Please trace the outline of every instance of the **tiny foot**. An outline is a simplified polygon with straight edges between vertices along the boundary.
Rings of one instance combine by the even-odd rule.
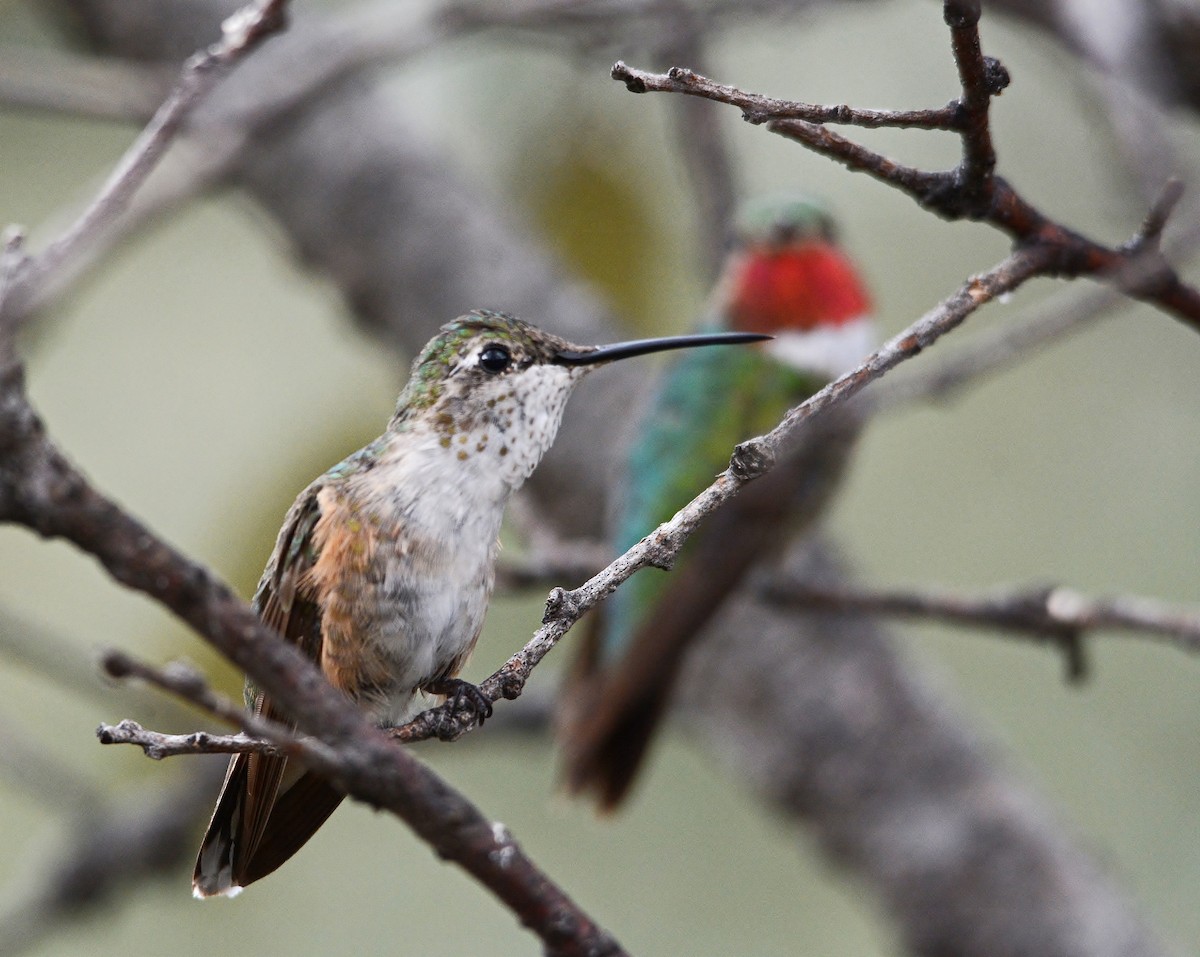
[[[492,701],[475,685],[459,678],[448,678],[430,684],[425,689],[433,693],[445,695],[452,711],[456,713],[465,712],[473,716],[481,726],[493,712]]]

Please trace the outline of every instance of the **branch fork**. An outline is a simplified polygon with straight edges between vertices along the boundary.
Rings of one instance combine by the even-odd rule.
[[[846,106],[824,106],[769,98],[717,82],[685,68],[675,66],[662,75],[633,68],[618,60],[610,75],[635,93],[663,92],[702,97],[739,108],[745,119],[907,194],[922,207],[949,221],[966,219],[986,223],[1010,236],[1016,250],[1042,247],[1050,253],[1038,274],[1062,277],[1084,276],[1115,285],[1131,296],[1152,303],[1200,331],[1200,291],[1185,282],[1157,249],[1157,241],[1182,187],[1170,183],[1133,240],[1112,248],[1075,232],[1046,216],[995,172],[996,158],[989,123],[990,102],[1012,82],[1008,72],[998,60],[983,54],[978,27],[980,4],[971,0],[944,0],[943,8],[961,85],[961,95],[943,108],[918,111],[859,110]],[[960,135],[963,159],[952,171],[928,171],[901,164],[826,127],[832,123],[869,128],[885,127],[951,131]]]

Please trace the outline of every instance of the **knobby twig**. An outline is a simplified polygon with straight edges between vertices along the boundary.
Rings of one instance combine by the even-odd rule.
[[[217,753],[223,750],[212,743],[216,738],[231,737],[254,743],[243,750],[298,756],[312,748],[322,748],[321,743],[304,740],[284,726],[254,714],[212,690],[203,677],[188,664],[174,661],[159,669],[121,651],[111,650],[102,655],[101,665],[108,676],[117,680],[137,679],[183,699],[228,724],[244,728],[257,737],[208,735],[204,732],[170,737],[194,739],[194,753]],[[114,726],[103,724],[98,727],[97,736],[102,744],[143,743],[136,738],[141,730],[137,722],[125,720]],[[168,755],[149,745],[142,748],[154,760]],[[326,752],[325,759],[332,760],[332,753]]]
[[[910,128],[932,130],[958,130],[963,125],[957,101],[936,109],[901,111],[854,108],[847,105],[820,105],[768,97],[719,83],[686,68],[676,67],[661,75],[635,69],[619,60],[610,71],[613,78],[624,83],[629,91],[635,93],[660,92],[678,92],[738,107],[744,120],[755,125],[786,119],[797,119],[816,124],[852,125],[867,128]]]
[[[128,744],[140,747],[146,756],[154,760],[183,755],[254,753],[277,756],[301,754],[302,748],[285,749],[261,737],[252,737],[245,734],[223,735],[200,731],[183,734],[170,734],[153,731],[130,719],[123,719],[115,725],[101,724],[97,729],[97,738],[101,744],[110,745]]]
[[[739,476],[748,476],[761,466],[750,460],[755,458],[755,453],[764,451],[759,447],[751,447],[745,450],[745,455],[739,458],[739,462],[740,468],[736,470]],[[0,428],[0,450],[4,445],[5,438]],[[149,539],[145,542],[154,547],[156,543]],[[766,456],[761,455],[757,457],[766,461]],[[0,422],[4,421],[0,416]],[[0,493],[0,498],[2,498],[2,493]],[[201,604],[197,600],[196,604]]]
[[[1127,302],[1118,287],[1125,282],[1138,282],[1149,265],[1145,259],[1134,258],[1116,274],[1116,285],[1088,287],[1071,286],[1026,311],[1015,321],[979,338],[955,355],[945,357],[908,378],[892,380],[872,392],[856,411],[890,411],[914,401],[940,400],[987,375],[1009,366],[1039,347],[1069,334]],[[1137,232],[1124,246],[1133,253],[1147,247],[1158,247],[1167,219],[1180,198],[1181,186],[1176,179],[1167,183]],[[1172,255],[1189,260],[1200,246],[1200,224],[1191,221],[1171,244]]]
[[[962,849],[972,850],[980,845],[959,841],[956,837],[945,842],[950,853],[942,853],[940,844],[937,859],[931,859],[929,848],[923,838],[928,832],[919,827],[912,831],[913,840],[921,845],[913,854],[908,854],[903,844],[906,833],[904,807],[897,809],[892,803],[887,805],[889,820],[861,816],[848,819],[845,812],[847,787],[828,787],[829,780],[845,781],[845,774],[817,774],[811,783],[811,791],[834,800],[838,807],[830,816],[836,820],[831,828],[829,820],[813,822],[821,840],[832,845],[852,844],[859,833],[858,825],[865,824],[862,833],[876,839],[881,833],[887,836],[887,841],[863,839],[881,859],[854,859],[853,855],[842,855],[851,865],[879,883],[886,900],[889,887],[901,882],[907,901],[916,901],[898,921],[903,928],[919,927],[928,933],[922,940],[928,947],[913,946],[914,950],[934,950],[940,942],[943,950],[952,941],[965,942],[970,936],[971,928],[979,926],[993,927],[992,914],[986,908],[990,902],[1001,898],[1018,897],[1029,887],[1032,899],[1054,902],[1051,931],[1071,940],[1078,940],[1078,926],[1090,927],[1095,926],[1086,917],[1097,912],[1095,901],[1099,896],[1101,913],[1122,914],[1125,909],[1117,895],[1091,893],[1094,881],[1090,870],[1076,859],[1060,867],[1056,861],[1047,861],[1037,853],[1048,843],[1052,845],[1048,853],[1054,852],[1059,842],[1047,840],[1043,817],[1035,813],[1031,822],[1028,815],[1013,814],[1007,802],[1011,784],[1000,774],[984,775],[984,788],[975,790],[979,775],[971,773],[988,764],[984,751],[976,746],[961,747],[963,762],[953,766],[955,771],[964,770],[956,778],[968,785],[949,796],[950,800],[932,806],[948,813],[937,815],[938,820],[944,819],[951,825],[958,825],[962,812],[979,814],[979,834],[986,839],[986,848],[994,852],[998,824],[1005,829],[1006,846],[1004,855],[989,854],[983,864],[953,855]],[[860,790],[868,795],[874,808],[878,809],[884,804],[877,799],[879,794],[897,793],[907,795],[913,793],[911,757],[926,754],[940,763],[944,760],[945,748],[940,746],[948,738],[961,745],[960,724],[954,716],[946,717],[944,708],[930,709],[929,723],[904,740],[916,742],[919,751],[909,753],[894,747],[882,749],[874,758],[883,760],[873,760],[863,765],[861,789],[851,786],[850,790]],[[996,869],[989,867],[999,857],[1022,865],[1011,881],[994,881],[982,884],[982,891],[959,901],[952,893],[937,893],[943,889],[936,881],[893,880],[898,873],[912,874],[894,866],[898,862],[918,862],[923,876],[932,868],[935,874],[950,872],[961,886],[962,864],[971,863],[972,873],[987,872],[994,876]],[[907,686],[896,694],[897,677],[904,678],[904,671],[893,662],[883,669],[876,669],[879,659],[886,656],[886,649],[870,648],[866,668],[859,662],[853,665],[854,674],[885,703],[896,700],[902,713],[918,710],[911,707],[913,696]],[[241,177],[261,196],[267,195],[269,207],[285,221],[285,228],[302,235],[304,230],[294,219],[289,222],[286,212],[289,206],[264,187],[265,182],[286,186],[277,164],[267,164],[268,170]],[[356,297],[355,292],[364,288],[351,282],[344,285],[364,315],[376,318],[381,326],[387,321],[389,331],[401,325],[394,320],[379,319],[382,309],[380,304],[393,301],[382,297]],[[877,775],[876,768],[880,765],[886,766],[889,754],[906,759],[896,762],[902,766],[897,775],[890,779]],[[552,315],[558,320],[570,323],[580,310],[566,310],[557,305],[548,311],[528,310],[530,314]],[[393,113],[385,111],[369,115],[366,126],[360,126],[366,140],[382,126],[380,117],[390,117]],[[837,755],[838,767],[844,769],[848,760],[854,768],[864,752],[855,741],[849,753]],[[779,702],[794,700],[796,689],[803,684],[791,674]],[[347,114],[349,105],[357,99],[330,97],[334,113]],[[335,249],[325,232],[338,217],[331,216],[326,219],[310,216],[308,220],[322,223],[323,242]],[[861,727],[861,714],[857,713],[851,719],[838,715],[836,728]],[[792,779],[803,779],[809,772],[809,763],[799,766],[793,760],[786,770],[792,772]],[[320,241],[308,247],[315,260],[328,263],[328,250],[322,250]],[[327,168],[322,161],[315,161],[309,153],[298,163],[299,168]],[[792,742],[787,746],[785,758],[771,762],[775,768],[795,756],[795,739],[792,735]],[[923,792],[913,807],[918,816],[931,806]],[[560,505],[565,493],[547,495],[544,500],[553,504],[557,502],[560,513],[570,511]],[[1032,863],[1026,867],[1029,857],[1012,853],[1012,847],[1022,847],[1033,850]],[[759,727],[751,731],[750,743],[770,737]],[[1022,913],[1020,927],[1027,940],[1030,924],[1028,914]],[[390,132],[381,139],[390,144],[404,145],[405,140],[394,138]],[[1044,874],[1063,875],[1063,881],[1036,880]],[[754,700],[761,701],[761,681],[754,681]],[[821,802],[809,800],[804,803],[809,813]],[[800,787],[796,788],[796,795],[807,798],[814,796]],[[772,656],[771,671],[778,672],[779,656]],[[827,699],[826,686],[818,682],[822,695],[818,701]],[[938,925],[930,930],[930,915],[937,915]],[[328,194],[340,198],[343,194],[339,189],[331,188]],[[437,289],[444,291],[448,280],[439,279]],[[384,284],[383,279],[377,279],[378,286],[369,283],[369,289],[381,288]],[[1080,901],[1074,894],[1082,885],[1085,890]],[[1063,901],[1067,901],[1067,920],[1063,920]],[[885,744],[894,744],[894,738],[885,735]],[[957,922],[951,919],[941,920],[943,915],[957,916]],[[1105,921],[1105,931],[1110,930],[1114,923]],[[893,854],[881,852],[897,848],[900,852]],[[988,801],[979,801],[980,792],[988,797]],[[762,714],[746,709],[746,716]],[[933,900],[932,906],[922,907],[926,900]],[[306,112],[302,119],[307,123],[311,118]],[[1078,914],[1085,915],[1079,922],[1073,918]],[[762,609],[766,606],[759,601],[755,609]],[[893,726],[891,722],[884,722],[889,731]],[[1009,888],[1017,888],[1017,894],[1010,893]],[[997,794],[1002,798],[999,803],[994,799]],[[279,124],[286,130],[290,123]],[[973,953],[978,949],[966,944]],[[738,670],[736,658],[732,670]],[[883,785],[883,791],[876,786],[877,782]],[[935,936],[937,931],[945,932],[939,937]],[[540,475],[544,476],[548,473],[544,468]],[[932,741],[934,748],[925,748]],[[393,280],[398,270],[390,274]],[[780,707],[778,713],[782,715],[784,708]],[[284,165],[289,171],[295,167]],[[915,898],[909,891],[917,891]],[[834,743],[845,743],[841,738]]]
[[[201,145],[171,166],[171,181],[132,203],[133,190],[117,198],[125,216],[105,212],[90,221],[86,243],[74,243],[53,270],[21,275],[20,312],[29,314],[43,307],[103,255],[165,210],[219,182],[243,155],[250,141],[273,123],[321,97],[343,80],[379,65],[403,63],[456,38],[500,31],[538,43],[565,32],[581,47],[593,50],[595,42],[626,35],[679,37],[679,20],[687,19],[692,37],[722,18],[743,17],[752,6],[783,12],[776,0],[754,4],[725,0],[698,11],[674,3],[581,5],[575,0],[537,0],[512,7],[444,2],[400,11],[391,0],[376,0],[322,18],[312,17],[250,63],[250,69],[212,99],[206,96],[213,76],[221,74],[203,61],[194,82],[177,85],[175,106],[189,119],[184,139]],[[172,104],[161,104],[162,70],[48,52],[36,60],[6,51],[0,64],[0,99],[15,105],[84,112],[88,115],[146,121]],[[689,152],[689,168],[701,206],[711,206],[700,218],[712,245],[703,254],[710,259],[717,254],[733,200],[730,162],[716,128],[708,116],[685,116],[683,128],[697,148]],[[168,140],[182,132],[172,121],[161,133]],[[191,109],[204,99],[201,111]]]
[[[996,161],[988,119],[989,101],[1007,86],[1010,78],[1001,63],[982,54],[978,32],[979,8],[978,0],[945,0],[944,8],[962,88],[961,96],[943,109],[913,113],[851,110],[845,107],[823,107],[773,100],[716,83],[691,71],[676,67],[663,75],[635,69],[618,60],[611,74],[633,92],[668,92],[699,96],[741,108],[745,118],[855,170],[865,173],[909,195],[923,207],[948,220],[969,219],[986,222],[1010,236],[1017,247],[1041,246],[1050,251],[1043,274],[1070,277],[1085,276],[1118,286],[1125,294],[1156,305],[1200,331],[1200,291],[1182,281],[1154,242],[1135,242],[1114,248],[1098,243],[1046,217],[994,171]],[[862,126],[910,126],[958,132],[962,140],[963,159],[950,171],[926,171],[901,164],[827,128],[833,122]],[[1147,220],[1152,230],[1161,230],[1161,221],[1154,214]],[[1136,275],[1121,271],[1136,263]]]
[[[1120,630],[1162,638],[1174,647],[1200,655],[1200,610],[1172,605],[1147,597],[1128,595],[1094,598],[1062,585],[998,590],[976,595],[929,587],[906,590],[868,590],[833,587],[801,581],[773,581],[764,589],[767,599],[787,607],[826,611],[839,611],[945,621],[980,628],[999,629],[1050,642],[1061,648],[1066,656],[1069,677],[1075,681],[1085,676],[1082,639],[1089,631]]]

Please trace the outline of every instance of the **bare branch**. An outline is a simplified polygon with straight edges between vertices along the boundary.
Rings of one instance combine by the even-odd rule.
[[[171,662],[160,669],[121,651],[111,650],[103,655],[101,663],[107,675],[117,680],[138,679],[192,704],[228,724],[244,728],[265,742],[270,742],[275,751],[294,754],[324,747],[318,741],[301,745],[301,738],[279,723],[265,719],[213,691],[200,673],[184,662]],[[132,739],[137,722],[122,722],[117,726],[101,725],[96,731],[101,744],[138,743]],[[163,756],[145,748],[148,757],[157,758]],[[331,753],[326,749],[325,758],[332,761]],[[249,750],[264,750],[260,747]],[[199,750],[194,753],[209,753]]]
[[[1107,287],[1082,287],[1074,284],[1029,310],[1019,320],[990,330],[956,352],[943,356],[908,375],[889,380],[860,399],[861,403],[877,413],[894,411],[917,402],[940,402],[948,400],[987,377],[1011,367],[1043,346],[1069,335],[1104,317],[1128,302],[1119,292]]]
[[[944,686],[913,669],[877,619],[846,613],[803,615],[762,600],[759,594],[742,594],[728,616],[737,632],[714,628],[690,655],[681,684],[684,729],[777,813],[805,823],[808,835],[837,863],[859,875],[891,917],[899,954],[986,957],[1034,952],[1093,957],[1149,957],[1172,952],[1152,932],[1105,867],[1079,846],[1072,829],[1008,768],[997,748],[982,740]],[[848,572],[828,542],[810,540],[792,547],[780,563],[786,578],[838,587]]]
[[[663,75],[633,68],[619,60],[611,69],[612,78],[624,83],[631,93],[678,92],[736,106],[741,109],[743,118],[751,124],[764,124],[775,120],[796,119],[818,124],[830,123],[871,128],[903,128],[951,130],[960,128],[961,122],[957,101],[939,109],[906,111],[853,108],[847,105],[824,106],[763,96],[718,83],[687,68],[673,67]]]
[[[774,118],[782,106],[773,100],[769,106],[777,112],[765,116],[767,129],[902,191],[928,210],[948,220],[969,219],[984,221],[1009,235],[1018,246],[1040,246],[1054,253],[1042,271],[1051,275],[1086,276],[1116,285],[1128,295],[1152,303],[1200,330],[1200,291],[1185,283],[1152,245],[1136,243],[1113,248],[1087,238],[1048,218],[1002,179],[994,175],[995,157],[988,119],[988,102],[1009,83],[1008,74],[998,62],[983,55],[978,36],[979,3],[975,0],[945,0],[944,9],[962,85],[962,99],[948,107],[957,114],[953,123],[940,122],[927,128],[956,129],[962,138],[963,160],[955,170],[934,173],[901,164],[828,129],[822,121]],[[618,61],[612,74],[634,92],[676,92],[708,98],[746,110],[763,99],[677,68],[662,76],[635,70]],[[1123,270],[1137,264],[1139,277],[1133,282]],[[798,115],[812,109],[805,104],[793,104],[790,108]]]
[[[1067,656],[1069,676],[1074,680],[1085,676],[1081,640],[1088,631],[1120,630],[1163,639],[1176,648],[1200,655],[1200,611],[1130,594],[1094,599],[1064,585],[995,590],[986,594],[972,595],[928,586],[907,590],[872,590],[836,588],[799,581],[774,581],[764,590],[768,599],[789,607],[935,620],[1018,633],[1037,641],[1048,641],[1059,646]]]
[[[254,753],[270,755],[282,755],[286,751],[264,739],[249,737],[243,734],[231,735],[219,735],[201,731],[184,734],[168,734],[152,731],[129,719],[124,719],[116,725],[100,725],[97,730],[97,736],[101,744],[128,744],[140,747],[148,758],[155,760],[182,755]]]
[[[285,121],[278,123],[272,151],[276,155],[269,161],[260,156],[255,163],[256,167],[251,174],[242,169],[239,173],[242,182],[249,182],[251,187],[260,196],[268,196],[267,206],[286,220],[287,212],[281,212],[287,204],[271,190],[284,191],[293,180],[279,175],[281,161],[277,158],[293,151],[302,152],[290,169],[327,170],[333,165],[327,156],[318,157],[318,149],[299,151],[295,142],[280,142],[289,135],[293,124]],[[389,283],[404,285],[402,281],[396,283],[395,276],[401,274],[399,270],[388,273],[382,269],[373,281],[359,278],[362,272],[376,272],[375,262],[368,265],[354,264],[353,270],[343,265],[341,274],[333,267],[330,271],[336,273],[363,314],[373,317],[380,326],[387,322],[390,330],[403,323],[394,317],[407,315],[409,311],[389,308],[396,300],[388,300],[386,289]],[[966,790],[954,794],[955,802],[950,806],[967,815],[979,809],[979,793],[988,794],[986,812],[990,815],[985,823],[990,824],[992,829],[987,833],[995,834],[997,826],[1010,827],[1014,816],[1008,813],[1011,809],[1000,806],[994,798],[998,793],[1004,800],[1009,792],[1008,782],[997,782],[994,778],[986,782],[993,786],[973,792]],[[542,282],[544,276],[538,273],[539,294],[545,289],[551,289],[554,294],[540,300],[548,306],[536,314],[552,316],[556,322],[564,315],[563,322],[575,322],[579,311],[571,308],[580,298],[571,295],[566,284],[558,280]],[[918,741],[923,748],[930,741],[940,745],[949,737],[957,744],[960,719],[954,715],[947,716],[940,712],[929,718],[929,727],[918,729],[921,733],[913,736],[912,740]],[[407,142],[403,137],[394,137],[389,118],[391,114],[385,111],[379,111],[372,116],[371,111],[367,111],[366,124],[358,127],[361,131],[375,133],[378,125],[386,126],[385,133],[376,137],[380,142],[392,139],[386,146],[396,146],[397,139],[402,148]],[[863,775],[864,791],[870,791],[876,798],[876,804],[881,805],[888,802],[878,800],[879,795],[887,797],[889,793],[911,793],[898,789],[894,780],[882,779],[883,788],[872,787],[875,778],[871,777],[874,772],[869,766],[860,771],[855,763],[855,773]],[[326,264],[337,258],[339,246],[336,240],[328,243],[328,248],[322,249],[316,244],[306,244],[298,239],[298,245],[304,246],[306,253],[316,261]],[[841,849],[851,842],[844,834],[838,833],[836,824],[831,830],[826,822],[818,824],[816,830],[822,841],[829,841]],[[470,287],[470,281],[459,282],[458,278],[444,280],[439,277],[430,285],[436,285],[441,292],[460,299],[462,290]],[[856,679],[861,678],[867,685],[880,672],[877,656],[866,662],[860,662],[854,665]],[[879,691],[881,700],[886,700],[890,703],[892,699],[887,696],[886,679],[894,676],[889,672],[879,680],[880,687],[871,684],[864,692],[870,694]],[[862,714],[856,714],[851,718],[837,716],[837,730],[861,727]],[[965,762],[982,763],[985,759],[984,749],[973,747],[962,747],[966,753]],[[320,122],[322,110],[304,111],[303,123],[295,124],[307,126]],[[821,782],[813,782],[813,787],[818,790],[823,786],[827,787],[830,781],[843,781],[846,776],[820,774]],[[348,99],[330,95],[327,101],[335,107],[341,107],[344,114]],[[1020,834],[1010,843],[1006,831],[1005,858],[1010,859],[1015,856],[1008,852],[1011,845],[1019,843]],[[1118,923],[1125,910],[1119,906],[1103,910],[1105,914],[1118,913],[1114,921]],[[907,927],[922,926],[920,916],[914,917],[910,916],[905,919]],[[869,861],[865,864],[859,861],[859,869],[869,874],[874,872],[873,863]],[[338,184],[330,184],[329,197],[343,196]],[[315,220],[323,223],[328,222],[321,215],[324,206],[311,211]],[[6,422],[2,414],[6,411],[4,394],[0,392],[0,423]],[[885,830],[881,822],[875,822],[882,825],[869,833],[889,835],[889,844],[891,832]],[[0,452],[4,449],[6,438],[4,428],[0,424]],[[600,311],[591,308],[585,322],[594,321]],[[1057,908],[1057,902],[1061,899],[1048,894],[1038,899],[1043,900],[1053,899],[1056,903],[1055,916],[1061,913]],[[1042,890],[1042,870],[1034,870],[1039,880],[1035,890]],[[1067,890],[1089,883],[1087,880],[1066,885]],[[1080,869],[1064,868],[1068,876],[1080,874]],[[954,912],[952,907],[939,908],[938,915]],[[0,486],[0,505],[4,505],[6,492]],[[552,501],[562,502],[566,495],[551,496]],[[807,772],[807,768],[795,768],[797,777]],[[284,222],[285,228],[296,228],[296,222]],[[419,339],[423,332],[414,330],[410,335]],[[787,692],[795,698],[795,687],[788,687]],[[522,306],[527,301],[523,298],[512,302]],[[1068,926],[1067,934],[1074,927],[1066,920],[1063,925]],[[569,507],[558,509],[566,514],[573,510]],[[940,747],[929,751],[936,750],[939,757],[944,753]],[[857,761],[857,753],[848,757],[850,761]],[[347,225],[339,222],[336,227],[339,231]],[[408,156],[398,165],[406,166]],[[810,801],[807,806],[812,807],[819,802]],[[505,286],[503,293],[508,296],[509,287]],[[1049,885],[1048,890],[1052,892],[1058,888]],[[511,260],[504,257],[503,261],[506,266]],[[838,821],[846,821],[844,812]],[[930,855],[927,850],[924,860],[928,861]],[[195,593],[190,593],[189,600],[196,597]],[[324,126],[324,132],[329,133],[329,126]],[[957,939],[948,935],[943,940]],[[930,883],[909,881],[909,884]],[[878,872],[883,873],[887,868],[880,868]],[[911,788],[911,783],[900,786]],[[356,118],[356,122],[362,123],[362,118]],[[372,153],[373,160],[380,155]],[[1091,897],[1083,903],[1091,902]],[[890,809],[895,811],[894,803]],[[711,681],[707,687],[713,687]],[[998,856],[992,855],[992,861]],[[410,235],[413,230],[406,230]],[[354,219],[348,216],[347,221]],[[934,863],[942,863],[941,859]],[[381,245],[387,245],[385,240]],[[978,869],[971,872],[978,873]]]
[[[991,200],[994,187],[993,179],[996,157],[990,134],[989,109],[992,97],[998,95],[1009,85],[1010,77],[999,61],[983,56],[978,29],[980,0],[947,0],[944,5],[944,18],[950,29],[952,47],[963,91],[960,101],[962,120],[961,133],[963,156],[961,167],[961,186],[964,204],[971,210],[984,209]]]
[[[317,741],[279,739],[275,728],[261,727],[253,716],[239,716],[246,728],[304,754],[304,762],[353,794],[398,814],[443,857],[457,863],[492,890],[554,954],[620,954],[620,946],[541,872],[503,827],[487,820],[466,798],[380,734],[353,703],[330,687],[319,670],[296,649],[281,640],[211,572],[172,549],[94,489],[53,444],[25,396],[23,372],[12,347],[18,310],[12,284],[6,284],[5,312],[0,315],[0,409],[0,519],[20,523],[46,537],[64,537],[97,558],[117,581],[150,595],[177,614],[247,672],[304,730],[321,732]],[[267,0],[226,20],[223,40],[189,62],[175,91],[82,217],[37,260],[20,259],[19,235],[9,240],[0,271],[18,283],[53,270],[89,241],[95,228],[121,207],[143,181],[192,104],[213,83],[215,71],[278,26],[283,0]],[[141,667],[129,657],[109,656],[110,674],[135,674],[213,706],[194,675]]]
[[[94,490],[52,446],[19,392],[20,377],[10,375],[0,389],[0,482],[0,518],[21,522],[43,535],[66,538],[98,558],[118,581],[151,595],[182,618],[250,675],[319,742],[298,738],[285,744],[304,756],[304,762],[356,796],[399,815],[445,859],[456,862],[493,891],[555,953],[619,953],[621,948],[537,868],[502,827],[494,826],[472,804],[404,750],[389,743],[358,708],[329,685],[315,665],[261,623],[253,611],[207,570],[176,552]],[[164,682],[175,690],[203,698],[192,675],[176,674]],[[114,669],[154,680],[164,677],[121,657]],[[240,721],[255,734],[264,730],[253,717],[242,715]]]
[[[287,0],[258,0],[229,18],[223,25],[223,38],[188,61],[170,95],[119,162],[89,207],[36,258],[22,260],[11,280],[0,289],[0,325],[19,320],[30,290],[70,261],[106,224],[119,215],[156,165],[188,115],[219,79],[222,72],[273,33],[282,28]]]

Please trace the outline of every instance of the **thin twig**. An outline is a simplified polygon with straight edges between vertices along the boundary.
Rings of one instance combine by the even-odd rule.
[[[19,321],[29,290],[60,269],[92,241],[94,236],[121,213],[153,169],[195,106],[211,89],[226,69],[284,25],[284,13],[288,0],[258,0],[228,18],[222,26],[222,36],[219,41],[189,59],[170,95],[115,167],[95,198],[74,223],[48,245],[38,257],[23,260],[0,305],[0,320]]]
[[[285,743],[274,728],[263,728],[243,714],[239,718],[246,727],[303,756],[304,763],[359,798],[397,814],[444,859],[457,863],[484,884],[544,941],[548,951],[561,954],[619,954],[620,946],[539,869],[504,828],[488,820],[474,805],[406,751],[391,744],[353,703],[331,687],[314,664],[263,624],[252,610],[207,570],[179,554],[101,495],[56,451],[21,397],[19,376],[0,381],[0,463],[0,517],[19,522],[49,537],[64,537],[95,556],[118,581],[152,596],[187,622],[247,673],[316,740],[298,737]],[[192,674],[160,674],[125,657],[109,661],[109,670],[155,680],[195,701],[205,699]]]
[[[156,760],[183,755],[254,753],[279,756],[288,752],[264,738],[253,737],[242,734],[230,735],[221,735],[200,731],[183,734],[168,734],[147,729],[135,721],[126,718],[115,725],[102,724],[97,729],[97,737],[101,744],[110,745],[125,744],[139,746],[147,757]]]
[[[101,657],[101,665],[108,676],[117,680],[138,679],[190,703],[228,724],[243,728],[257,739],[256,745],[244,749],[294,755],[324,746],[319,742],[306,741],[302,746],[302,738],[284,726],[259,716],[212,690],[202,675],[188,664],[176,661],[159,668],[142,661],[123,651],[109,650]],[[96,731],[101,744],[142,744],[147,756],[157,759],[165,754],[152,753],[160,742],[144,743],[137,739],[137,723],[126,720],[115,726],[101,724]],[[200,737],[208,739],[206,746],[216,737],[199,732],[185,737]],[[207,753],[218,750],[209,746],[207,750],[197,750],[192,753]]]
[[[539,869],[503,827],[487,819],[471,802],[410,755],[385,739],[354,704],[331,687],[313,663],[271,630],[213,574],[169,546],[91,486],[53,443],[25,395],[23,370],[13,351],[17,297],[8,295],[0,309],[0,381],[0,519],[20,523],[46,537],[63,537],[95,556],[117,581],[150,595],[177,614],[250,675],[294,719],[301,730],[320,735],[318,740],[297,739],[285,742],[311,767],[350,793],[398,815],[444,859],[455,862],[491,890],[555,954],[619,954],[620,946]],[[223,41],[190,63],[170,104],[163,108],[84,216],[37,261],[17,260],[16,268],[31,276],[51,270],[90,241],[94,229],[123,204],[144,179],[202,87],[225,56],[252,46],[282,9],[282,0],[268,0],[225,21]],[[192,677],[142,668],[127,658],[110,659],[108,670],[158,680],[178,693],[204,698]],[[262,729],[244,714],[239,718],[248,729],[278,737],[276,728]],[[3,266],[18,257],[19,240],[9,242]]]
[[[1045,586],[995,590],[989,593],[973,595],[929,586],[905,590],[867,590],[817,585],[801,581],[779,581],[770,583],[765,590],[767,599],[789,607],[828,611],[840,611],[936,620],[1019,633],[1036,640],[1048,640],[1066,651],[1071,678],[1083,677],[1081,639],[1088,631],[1123,630],[1134,634],[1161,638],[1174,647],[1200,655],[1200,610],[1127,594],[1094,599],[1066,586]]]
[[[853,108],[847,105],[819,105],[773,98],[740,90],[734,87],[718,83],[688,68],[674,67],[662,75],[633,68],[618,60],[611,70],[612,78],[624,83],[631,93],[678,92],[736,106],[742,111],[743,119],[752,124],[763,124],[776,120],[796,119],[819,124],[829,123],[870,128],[908,128],[934,130],[955,130],[961,125],[957,101],[939,109],[906,111]]]
[[[1118,292],[1108,287],[1084,287],[1073,285],[1030,309],[1017,320],[991,329],[957,351],[944,355],[907,375],[889,380],[862,397],[862,406],[874,413],[892,412],[920,402],[943,402],[989,376],[1011,367],[1041,347],[1099,320],[1129,301]]]
[[[862,172],[907,194],[923,207],[948,220],[972,219],[986,222],[1010,236],[1018,246],[1041,246],[1054,253],[1043,269],[1047,275],[1085,276],[1118,286],[1125,294],[1153,304],[1200,330],[1200,291],[1184,282],[1152,243],[1134,243],[1114,248],[1094,241],[1048,218],[994,172],[995,160],[988,118],[988,104],[1010,81],[1001,63],[983,55],[978,34],[979,0],[944,0],[944,10],[962,86],[962,99],[948,107],[956,113],[955,123],[939,123],[934,129],[956,128],[962,138],[963,160],[951,171],[924,171],[895,161],[825,127],[827,120],[779,119],[778,102],[771,103],[775,112],[765,118],[767,129],[795,141],[855,171]],[[745,110],[761,98],[676,67],[662,75],[636,70],[618,61],[611,74],[634,92],[679,92],[728,104]],[[807,104],[794,104],[797,116],[808,110]],[[1130,278],[1130,266],[1136,266],[1136,280]]]

